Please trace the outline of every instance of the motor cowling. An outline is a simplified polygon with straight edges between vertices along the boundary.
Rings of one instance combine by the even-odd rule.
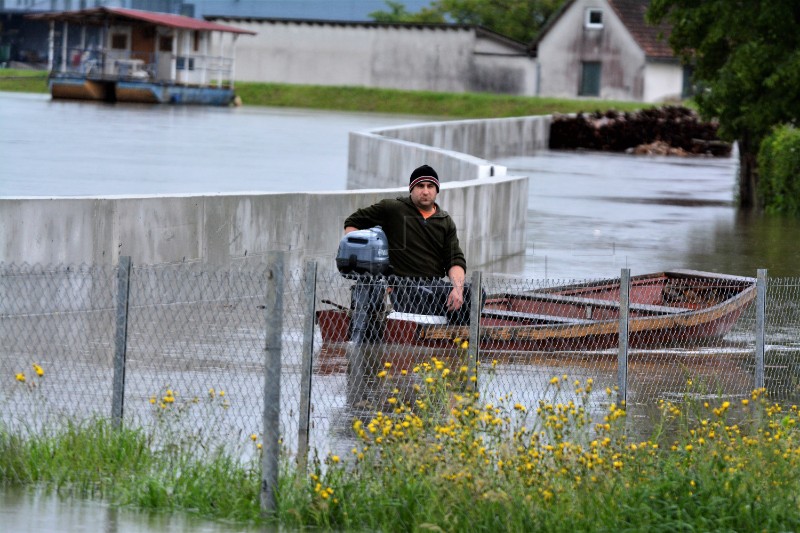
[[[340,241],[336,257],[337,268],[341,274],[370,274],[374,275],[387,274],[390,268],[389,257],[389,245],[385,233],[380,226],[367,229],[354,231],[347,234]]]

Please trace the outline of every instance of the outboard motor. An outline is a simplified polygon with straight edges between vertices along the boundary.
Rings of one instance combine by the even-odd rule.
[[[390,271],[388,240],[380,225],[373,228],[350,232],[341,239],[336,258],[337,269],[345,278],[357,280],[351,291],[350,340],[358,344],[381,341],[385,324],[383,314],[387,283],[384,277]]]
[[[339,272],[347,277],[357,277],[352,274],[369,274],[374,275],[387,274],[389,270],[389,247],[387,238],[380,225],[376,227],[362,230],[356,230],[345,235],[340,242],[336,258],[336,262]]]

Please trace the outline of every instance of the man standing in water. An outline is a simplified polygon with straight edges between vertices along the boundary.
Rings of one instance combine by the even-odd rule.
[[[344,223],[345,233],[381,225],[389,244],[389,258],[394,279],[391,284],[393,306],[396,311],[409,313],[447,316],[449,323],[466,325],[469,321],[470,285],[465,283],[466,261],[460,246],[454,221],[435,201],[440,189],[438,175],[432,167],[424,165],[413,170],[409,182],[409,196],[383,200],[375,204],[358,210],[347,218]],[[449,278],[449,282],[444,280],[445,275]]]

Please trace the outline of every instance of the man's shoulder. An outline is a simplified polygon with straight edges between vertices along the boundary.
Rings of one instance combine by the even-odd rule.
[[[381,204],[382,203],[387,207],[393,209],[401,210],[408,209],[417,210],[413,203],[409,197],[397,197],[395,198],[382,200]]]

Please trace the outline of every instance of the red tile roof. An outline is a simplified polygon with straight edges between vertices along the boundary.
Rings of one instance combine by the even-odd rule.
[[[649,0],[607,0],[644,52],[647,57],[659,59],[671,59],[675,56],[668,42],[671,27],[665,23],[655,26],[650,25],[645,22],[645,15],[649,5]]]
[[[172,14],[116,7],[100,7],[74,11],[54,12],[29,15],[28,18],[42,20],[55,20],[73,23],[98,24],[105,20],[130,20],[146,22],[155,25],[187,30],[208,31],[215,31],[240,34],[247,34],[254,35],[256,32],[194,18]]]
[[[645,22],[645,15],[649,5],[649,0],[607,0],[608,3],[643,50],[648,58],[659,59],[674,59],[675,55],[668,42],[671,27],[666,22],[654,27]],[[574,0],[568,0],[561,7],[548,21],[542,29],[540,33],[531,45],[531,49],[535,52],[541,40],[574,2]]]

